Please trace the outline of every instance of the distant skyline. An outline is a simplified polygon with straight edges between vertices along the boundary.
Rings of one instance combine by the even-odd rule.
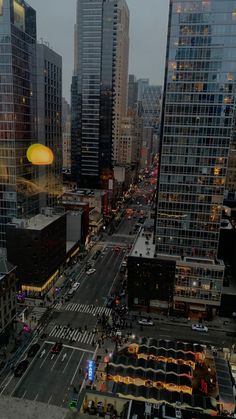
[[[151,84],[159,84],[163,86],[167,31],[169,0],[127,0],[130,11],[130,49],[129,74],[135,74],[137,78],[149,78]],[[76,16],[76,0],[70,0],[70,5],[63,0],[56,0],[56,8],[54,0],[27,0],[28,4],[32,6],[37,12],[37,32],[38,40],[42,39],[50,44],[48,45],[63,57],[63,95],[70,103],[70,87],[74,64],[74,27]]]

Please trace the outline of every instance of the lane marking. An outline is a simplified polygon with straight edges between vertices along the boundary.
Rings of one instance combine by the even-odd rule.
[[[63,373],[64,373],[69,363],[74,352],[74,350],[72,350],[72,351],[69,358],[68,359],[68,360],[62,372]]]
[[[78,364],[74,374],[71,380],[70,385],[72,385],[74,381],[76,375],[82,361],[84,356],[84,351],[83,353]]]
[[[56,357],[56,359],[50,370],[51,371],[53,371],[54,367],[59,359],[59,357]],[[57,354],[52,354],[55,355]]]
[[[46,361],[49,355],[51,355],[50,351],[49,350],[47,354],[44,358],[43,361],[40,365],[40,369],[41,369],[43,365]]]
[[[94,351],[88,350],[84,348],[81,348],[65,344],[63,344],[63,347],[70,348],[76,350],[78,350],[82,352],[94,353]],[[55,342],[49,341],[45,341],[45,343],[53,345],[55,344]]]

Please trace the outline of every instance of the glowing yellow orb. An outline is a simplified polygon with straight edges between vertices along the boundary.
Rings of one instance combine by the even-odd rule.
[[[27,159],[34,165],[49,165],[53,163],[54,158],[52,150],[48,147],[44,145],[40,144],[33,144],[28,148],[27,153]]]

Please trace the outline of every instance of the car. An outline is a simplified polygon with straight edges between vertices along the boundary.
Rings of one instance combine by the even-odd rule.
[[[36,343],[30,347],[28,353],[28,357],[31,358],[35,356],[39,350],[40,349],[40,345]]]
[[[121,290],[120,294],[119,292],[119,297],[124,297],[126,295],[126,291],[125,290]]]
[[[195,331],[204,332],[208,332],[208,327],[200,323],[196,323],[198,324],[192,324],[192,330]]]
[[[67,298],[70,298],[68,299],[72,298],[76,291],[75,289],[71,288],[68,293],[67,296]]]
[[[154,325],[153,321],[146,318],[141,318],[143,319],[138,320],[138,324],[140,325],[147,326],[152,326]]]
[[[93,258],[91,259],[95,260],[100,256],[101,252],[101,250],[97,250],[93,256]]]
[[[75,292],[80,286],[80,283],[79,282],[75,282],[72,286],[72,288]]]
[[[88,275],[90,275],[96,272],[96,269],[92,268],[86,271],[87,276]]]
[[[17,377],[22,377],[23,373],[27,370],[29,363],[30,362],[26,359],[22,361],[17,365],[17,366],[14,371],[14,376]]]
[[[56,342],[52,347],[51,349],[51,353],[56,354],[60,353],[61,350],[63,346],[61,342]]]

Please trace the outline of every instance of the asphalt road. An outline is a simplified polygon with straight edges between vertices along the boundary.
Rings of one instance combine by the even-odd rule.
[[[225,331],[221,330],[213,330],[209,329],[207,333],[192,331],[190,323],[185,325],[176,323],[168,324],[161,321],[154,321],[154,326],[143,326],[142,331],[139,325],[135,322],[133,322],[133,329],[129,329],[134,335],[139,336],[151,337],[157,339],[164,339],[168,340],[175,339],[185,341],[193,341],[197,343],[210,344],[219,347],[230,347],[232,344],[232,337],[226,336]]]
[[[38,401],[59,406],[66,407],[73,396],[73,388],[79,389],[79,385],[82,383],[87,361],[92,358],[92,353],[84,351],[78,350],[75,348],[64,346],[60,354],[56,355],[51,354],[50,350],[52,346],[50,343],[45,343],[41,348],[41,352],[45,348],[45,354],[41,357],[36,357],[32,365],[23,377],[16,382],[15,388],[12,393],[15,397]],[[83,373],[81,374],[80,368],[82,368]]]
[[[11,374],[4,383],[5,387],[1,388],[2,394],[10,394],[16,397],[39,401],[65,407],[72,394],[73,386],[79,389],[85,373],[87,360],[92,358],[95,350],[94,341],[97,337],[94,331],[97,321],[97,314],[104,312],[107,316],[110,310],[105,307],[106,298],[110,293],[119,275],[119,269],[125,254],[123,243],[119,252],[115,251],[115,245],[107,247],[105,242],[97,244],[91,253],[91,258],[97,249],[104,250],[93,265],[97,272],[87,276],[84,265],[74,269],[77,273],[75,280],[82,284],[73,298],[69,301],[62,304],[58,303],[52,311],[50,321],[45,330],[47,337],[45,341],[41,341],[40,355],[45,348],[45,354],[40,358],[36,357],[22,378],[16,378]],[[50,350],[54,342],[63,342],[63,349],[59,355],[52,356]],[[84,373],[79,374],[80,367]]]

